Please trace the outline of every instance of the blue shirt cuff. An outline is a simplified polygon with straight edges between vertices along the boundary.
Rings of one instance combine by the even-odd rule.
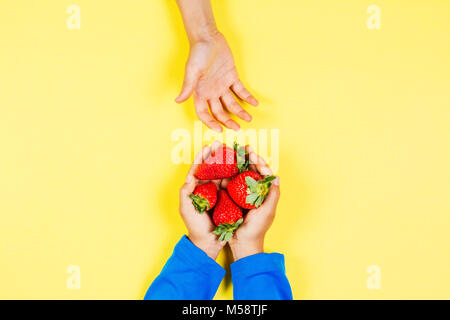
[[[289,282],[285,274],[284,255],[277,253],[260,253],[243,258],[231,264],[231,268],[233,287],[234,300],[289,300],[293,298]]]
[[[280,272],[284,274],[285,272],[284,255],[279,253],[261,253],[248,256],[238,260],[231,264],[230,269],[231,267],[232,278],[238,278],[245,277],[260,273],[276,271]]]
[[[226,273],[225,269],[221,267],[218,263],[208,256],[206,253],[191,242],[186,235],[184,235],[177,244],[174,250],[174,254],[181,258],[182,260],[187,262],[199,271],[208,275],[213,276],[217,279],[222,280]]]

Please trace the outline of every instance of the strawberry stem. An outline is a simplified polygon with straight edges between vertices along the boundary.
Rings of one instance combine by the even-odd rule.
[[[227,242],[231,239],[234,232],[243,222],[243,218],[242,218],[233,223],[224,223],[219,225],[212,233],[219,236],[218,240]]]
[[[248,194],[246,198],[246,203],[253,205],[257,207],[261,206],[267,195],[272,184],[271,181],[277,178],[274,176],[265,176],[264,178],[257,181],[251,177],[248,176],[244,178],[248,188]]]
[[[210,206],[209,202],[208,200],[204,198],[194,194],[190,194],[189,196],[192,200],[192,202],[195,208],[199,213],[203,213],[208,210],[209,210]]]
[[[246,159],[247,152],[244,147],[240,146],[235,140],[234,145],[234,150],[236,151],[236,155],[237,169],[238,167],[240,173],[246,171],[249,165],[249,161],[247,160]]]

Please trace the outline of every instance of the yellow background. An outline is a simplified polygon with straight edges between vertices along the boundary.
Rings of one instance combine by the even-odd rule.
[[[216,0],[213,5],[218,26],[230,42],[242,79],[261,101],[260,108],[248,107],[255,120],[242,128],[280,129],[280,169],[282,196],[276,220],[266,238],[267,250],[285,253],[287,273],[296,299],[343,298],[450,298],[450,154],[449,59],[450,1],[315,0],[267,1]],[[177,213],[177,194],[188,167],[171,162],[172,132],[181,127],[193,132],[194,111],[191,100],[180,106],[173,102],[181,84],[188,46],[175,2],[167,0],[57,0],[1,0],[0,13],[0,298],[54,298],[69,299],[114,298],[141,299],[150,283],[159,272],[185,228]],[[73,3],[81,7],[81,30],[66,29],[66,8]],[[381,30],[368,30],[366,8],[373,3],[381,8]],[[81,269],[81,290],[66,289],[67,266],[78,265]],[[368,265],[381,267],[381,290],[368,290],[366,284]],[[226,277],[215,298],[232,298],[230,279]],[[222,253],[218,261],[224,266],[230,257]]]

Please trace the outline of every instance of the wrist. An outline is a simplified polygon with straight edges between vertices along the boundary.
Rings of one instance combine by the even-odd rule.
[[[240,259],[256,254],[265,252],[264,251],[264,240],[262,239],[260,240],[248,241],[242,242],[236,241],[232,241],[229,243],[233,255],[234,261],[240,260]]]
[[[211,39],[218,32],[217,29],[210,0],[176,0],[180,9],[188,38],[191,44],[200,41],[206,41]]]
[[[202,42],[210,42],[215,40],[216,38],[220,33],[217,29],[215,23],[206,23],[206,24],[200,27],[196,28],[196,30],[188,33],[188,38],[191,46],[197,43]]]
[[[204,252],[211,258],[216,261],[218,255],[220,251],[223,247],[220,243],[216,241],[216,237],[214,235],[214,239],[210,239],[198,238],[191,235],[188,235],[189,240],[196,246]]]

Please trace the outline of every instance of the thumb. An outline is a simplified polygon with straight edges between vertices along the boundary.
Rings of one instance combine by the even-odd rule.
[[[174,100],[178,103],[180,103],[186,101],[192,94],[197,83],[197,81],[200,75],[200,71],[198,69],[188,68],[186,70],[184,79],[181,91],[177,98]]]
[[[185,184],[181,187],[180,191],[180,195],[183,197],[186,197],[193,192],[196,186],[196,179],[190,174],[189,174],[186,179]]]
[[[280,189],[279,185],[280,181],[278,176],[273,182],[269,190],[269,192],[264,202],[264,204],[266,204],[272,206],[276,206],[278,202],[280,195]]]

